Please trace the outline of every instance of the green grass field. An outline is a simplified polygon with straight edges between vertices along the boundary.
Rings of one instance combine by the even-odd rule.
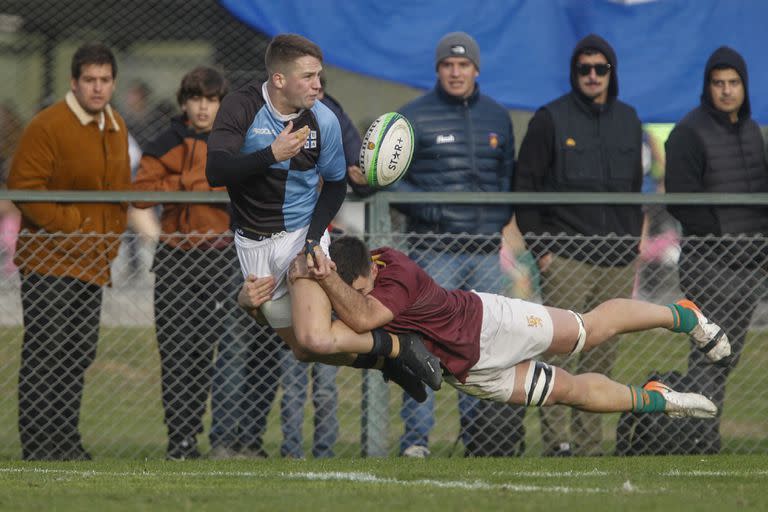
[[[273,408],[265,441],[271,459],[252,461],[201,461],[174,463],[162,461],[165,439],[160,400],[159,363],[152,329],[103,328],[98,358],[88,372],[81,424],[85,445],[97,459],[87,463],[26,463],[18,461],[19,453],[15,399],[21,329],[0,329],[0,510],[301,510],[345,512],[364,509],[393,511],[580,510],[661,510],[675,512],[709,510],[768,510],[768,426],[764,393],[768,380],[764,369],[768,363],[768,352],[761,350],[768,338],[766,332],[752,332],[741,364],[728,383],[729,402],[723,415],[724,456],[547,459],[539,457],[538,415],[532,410],[526,418],[528,450],[522,459],[465,459],[458,456],[461,449],[454,444],[458,427],[454,391],[446,387],[438,393],[438,423],[431,438],[432,459],[360,459],[360,375],[352,369],[339,373],[341,437],[335,451],[342,457],[330,460],[285,460],[277,457],[280,438],[277,407]],[[686,339],[659,332],[624,339],[615,374],[620,381],[639,382],[652,370],[685,369]],[[401,429],[398,393],[391,392],[388,440],[394,454]],[[606,415],[604,424],[607,454],[613,449],[615,415]],[[305,441],[311,440],[311,414],[306,414]],[[200,436],[203,452],[208,448],[204,435]]]
[[[159,360],[153,328],[103,328],[101,334],[97,359],[87,373],[81,424],[85,446],[98,458],[158,459],[163,457],[166,441],[161,408]],[[762,349],[768,341],[768,332],[757,331],[750,334],[741,362],[728,381],[728,398],[722,421],[723,451],[730,454],[768,454],[768,406],[763,397],[768,384],[768,352]],[[644,334],[628,336],[621,340],[620,355],[613,374],[621,382],[641,383],[652,370],[685,370],[688,347],[685,337],[658,330]],[[16,423],[16,389],[22,332],[21,328],[0,328],[0,461],[17,459],[20,453]],[[337,455],[353,457],[360,453],[360,371],[343,368],[338,375],[340,435],[336,448]],[[462,446],[455,444],[459,423],[456,404],[456,392],[447,385],[437,395],[437,424],[429,439],[433,455],[440,457],[460,454]],[[400,393],[391,389],[389,407],[390,419],[387,435],[392,454],[396,454],[398,437],[403,430],[399,415]],[[526,416],[526,455],[537,456],[541,450],[538,415],[531,409]],[[279,405],[274,405],[270,416],[265,441],[266,450],[273,456],[278,455],[281,436],[279,425]],[[605,415],[603,422],[606,453],[612,453],[617,415]],[[304,440],[307,452],[312,434],[312,415],[308,412],[305,416]],[[207,433],[211,418],[205,417],[206,433],[199,437],[203,451],[207,450]]]
[[[0,464],[0,510],[125,510],[129,511],[182,510],[356,511],[365,510],[407,511],[570,510],[634,510],[695,511],[768,510],[768,457],[739,455],[708,457],[674,457],[543,459],[469,459],[443,458],[423,460],[392,458],[379,459],[281,460],[212,462],[208,461],[175,463],[154,461],[100,460],[88,463],[35,463],[7,462]]]

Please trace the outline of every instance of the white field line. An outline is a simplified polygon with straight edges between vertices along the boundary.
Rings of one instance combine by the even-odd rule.
[[[562,486],[548,486],[506,483],[493,483],[480,480],[441,480],[429,479],[407,480],[385,477],[380,477],[370,473],[358,472],[278,472],[274,473],[264,472],[236,471],[181,472],[163,473],[151,471],[139,471],[117,472],[90,470],[76,470],[32,467],[30,468],[0,468],[0,473],[22,473],[47,474],[63,477],[91,478],[98,476],[119,478],[124,477],[143,478],[156,478],[166,476],[176,476],[206,478],[214,477],[263,478],[275,477],[287,479],[314,481],[345,481],[353,483],[395,485],[413,487],[429,487],[443,489],[477,490],[482,491],[497,490],[524,492],[584,493],[588,494],[601,493],[616,493],[616,488],[585,488]],[[564,477],[573,476],[568,472],[563,472]],[[538,473],[534,472],[529,476],[533,476]]]
[[[344,481],[363,484],[390,485],[409,487],[428,487],[440,489],[458,489],[472,491],[500,490],[518,492],[549,492],[566,494],[573,493],[593,494],[598,493],[616,493],[616,488],[589,487],[585,488],[562,485],[541,485],[506,483],[495,483],[479,480],[443,480],[429,479],[407,480],[380,476],[364,472],[291,472],[221,471],[182,472],[130,471],[118,472],[91,470],[77,470],[50,468],[28,467],[30,468],[0,468],[0,473],[13,474],[49,474],[53,476],[69,478],[92,478],[97,476],[119,478],[127,477],[136,478],[157,478],[174,475],[196,478],[225,477],[242,478],[264,478],[277,477],[285,479],[313,481]],[[495,471],[494,475],[515,478],[557,478],[568,479],[610,475],[610,472],[598,470],[553,472],[549,471]],[[672,477],[761,477],[768,476],[768,470],[729,471],[725,470],[707,471],[696,470],[690,471],[673,470],[661,473],[661,476]],[[628,492],[644,492],[626,481],[619,491]]]
[[[676,470],[672,470],[660,473],[661,476],[676,477],[735,477],[768,476],[768,470],[752,470],[738,471],[716,470],[711,471],[703,470],[682,471]]]

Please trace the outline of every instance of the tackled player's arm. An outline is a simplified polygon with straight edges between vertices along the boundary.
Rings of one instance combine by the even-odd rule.
[[[332,272],[328,277],[318,282],[327,294],[334,310],[341,321],[358,333],[366,332],[385,325],[394,319],[394,313],[375,298],[361,293],[345,283],[336,272]]]

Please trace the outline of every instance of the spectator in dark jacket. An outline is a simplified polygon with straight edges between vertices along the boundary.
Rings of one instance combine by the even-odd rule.
[[[481,93],[476,82],[480,72],[480,52],[476,41],[465,32],[453,32],[444,36],[437,45],[435,62],[438,80],[434,89],[398,110],[413,124],[415,136],[414,158],[408,172],[398,187],[397,191],[472,192],[503,192],[511,190],[514,156],[514,136],[508,112],[491,98]],[[435,236],[421,236],[413,241],[412,256],[444,287],[450,289],[476,289],[500,291],[498,256],[498,245],[488,239],[487,235],[496,235],[510,219],[513,209],[508,205],[492,205],[426,204],[422,205],[395,205],[407,216],[407,230],[422,234],[435,233]],[[402,414],[405,424],[405,433],[401,440],[401,454],[423,456],[428,454],[428,435],[434,423],[432,393],[423,405],[406,396]],[[466,395],[460,395],[459,402],[465,444],[469,441],[466,432],[478,401]],[[468,234],[487,236],[479,239]]]
[[[520,150],[515,185],[516,191],[545,192],[640,192],[642,180],[641,148],[642,140],[641,124],[633,107],[618,100],[617,58],[612,47],[598,35],[588,35],[575,46],[570,63],[571,91],[539,109],[531,120]],[[629,297],[632,292],[637,241],[633,239],[641,234],[642,214],[640,206],[580,205],[538,205],[517,208],[517,221],[522,232],[538,235],[529,239],[530,248],[537,259],[542,275],[542,293],[544,302],[550,306],[576,310],[586,310],[611,297]],[[602,420],[598,415],[573,410],[573,422],[568,421],[568,410],[559,406],[541,411],[544,448],[547,455],[598,455],[602,453]],[[588,355],[584,354],[569,364],[561,358],[549,361],[577,373],[596,371],[610,375],[616,356],[616,343],[606,343]],[[600,237],[589,240],[574,238],[582,235]],[[561,236],[537,238],[547,233]]]
[[[732,345],[733,359],[730,365],[714,367],[705,363],[705,354],[692,348],[690,353],[688,374],[696,390],[710,397],[719,409],[723,407],[726,379],[738,361],[754,311],[764,291],[765,282],[766,248],[764,241],[737,239],[733,235],[768,235],[768,209],[763,206],[684,206],[669,206],[669,211],[681,222],[684,236],[708,238],[684,240],[679,267],[681,287],[688,298],[697,301],[703,312],[722,326]],[[768,193],[768,169],[764,153],[764,143],[759,126],[751,117],[746,63],[735,50],[722,46],[711,55],[706,65],[700,105],[689,113],[675,126],[666,144],[666,164],[665,183],[667,192],[748,193]],[[698,447],[701,452],[717,452],[720,447],[718,418],[706,421],[706,431],[697,436],[701,441]]]

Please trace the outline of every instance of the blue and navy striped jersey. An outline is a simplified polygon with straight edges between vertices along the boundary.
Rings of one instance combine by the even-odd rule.
[[[270,234],[282,231],[294,231],[309,225],[318,199],[320,178],[327,181],[341,181],[346,179],[346,166],[339,123],[335,114],[318,100],[312,108],[291,116],[284,116],[274,110],[264,98],[261,84],[253,82],[226,96],[217,115],[209,141],[209,152],[222,151],[232,154],[256,152],[270,146],[289,120],[293,120],[294,131],[308,125],[310,134],[305,146],[294,158],[273,164],[266,172],[246,177],[242,182],[227,187],[231,201],[233,229],[242,228],[252,233]]]

